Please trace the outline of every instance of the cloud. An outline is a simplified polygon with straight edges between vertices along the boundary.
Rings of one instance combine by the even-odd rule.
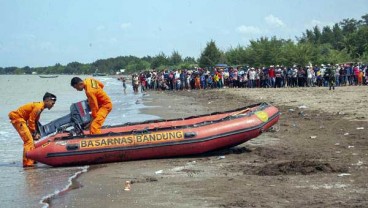
[[[131,24],[130,22],[126,23],[122,23],[120,26],[122,30],[123,28],[123,30],[128,28],[132,25]]]
[[[249,26],[242,25],[240,26],[236,29],[239,33],[249,35],[256,34],[260,34],[262,33],[261,29],[257,28],[259,27]]]
[[[271,14],[272,15],[269,15],[264,18],[267,24],[268,24],[274,27],[284,27],[286,26],[284,22],[277,17],[276,17]]]
[[[315,27],[316,26],[318,26],[320,29],[324,27],[324,26],[328,26],[332,27],[335,23],[329,22],[324,22],[314,19],[309,22],[310,23],[305,24],[305,26],[307,29],[311,29]]]

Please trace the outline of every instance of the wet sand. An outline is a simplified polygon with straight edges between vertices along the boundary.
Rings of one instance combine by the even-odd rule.
[[[244,89],[228,89],[173,92],[147,92],[142,101],[151,108],[144,109],[144,113],[155,115],[168,119],[228,110],[260,102],[268,102],[278,107],[282,114],[274,132],[266,132],[259,137],[233,148],[198,156],[191,157],[136,161],[106,164],[93,167],[98,167],[84,174],[77,179],[82,186],[52,200],[52,207],[224,207],[228,208],[233,207],[368,207],[368,135],[368,121],[367,104],[368,87],[342,87],[330,92],[327,88]],[[131,181],[131,191],[123,191],[126,180]]]

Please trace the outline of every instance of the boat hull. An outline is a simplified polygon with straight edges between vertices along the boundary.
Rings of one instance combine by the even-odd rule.
[[[68,166],[92,164],[159,158],[191,155],[203,153],[224,148],[236,146],[258,136],[277,122],[279,118],[279,113],[276,107],[266,104],[262,104],[226,112],[175,120],[146,122],[129,125],[118,126],[103,129],[111,132],[98,135],[91,135],[76,137],[59,137],[55,136],[44,141],[37,145],[35,149],[27,153],[27,157],[48,165],[55,166]]]
[[[57,75],[39,75],[40,78],[56,78],[59,76]]]

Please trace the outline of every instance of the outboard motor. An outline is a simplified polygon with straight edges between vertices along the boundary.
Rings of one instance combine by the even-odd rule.
[[[70,114],[64,116],[49,123],[45,125],[38,124],[38,129],[42,138],[51,134],[63,132],[69,132],[72,136],[79,135],[83,135],[83,130],[87,128],[91,121],[90,108],[88,104],[87,100],[84,101],[82,101],[75,103],[73,103],[70,108]]]

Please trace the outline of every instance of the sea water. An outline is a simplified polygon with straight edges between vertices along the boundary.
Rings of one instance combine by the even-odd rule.
[[[0,87],[1,91],[0,100],[0,201],[0,207],[48,207],[48,203],[43,203],[47,198],[52,197],[68,189],[71,184],[72,179],[88,170],[89,166],[55,168],[38,163],[36,168],[23,169],[22,163],[23,142],[9,121],[8,117],[8,113],[29,102],[37,101],[41,101],[45,92],[49,92],[57,95],[57,102],[51,110],[45,109],[41,115],[40,122],[44,124],[70,113],[70,104],[86,99],[84,91],[80,92],[70,86],[70,81],[73,75],[61,75],[56,78],[41,78],[36,75],[0,75]],[[145,107],[141,101],[144,94],[138,93],[133,93],[132,87],[127,82],[127,89],[124,91],[122,82],[112,77],[95,77],[105,85],[104,89],[111,98],[113,105],[113,109],[108,116],[104,125],[111,125],[155,119],[158,117],[148,115],[140,114],[139,109]],[[86,76],[79,76],[83,79]]]

